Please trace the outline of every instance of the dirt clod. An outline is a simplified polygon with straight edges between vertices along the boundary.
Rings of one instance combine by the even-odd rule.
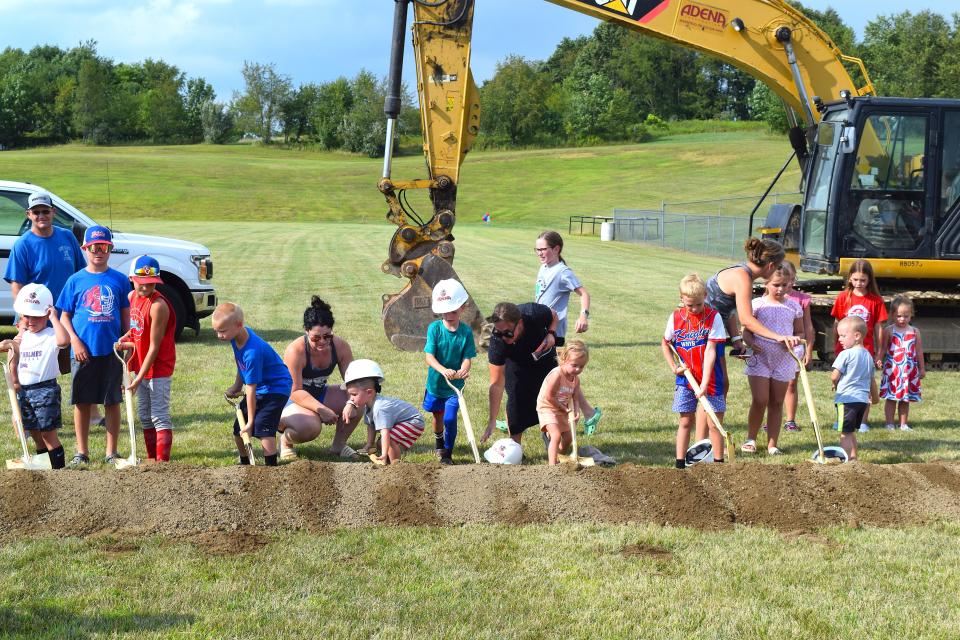
[[[672,559],[672,552],[660,546],[639,543],[625,545],[620,551],[621,555],[626,558],[637,557],[647,557],[663,561]]]

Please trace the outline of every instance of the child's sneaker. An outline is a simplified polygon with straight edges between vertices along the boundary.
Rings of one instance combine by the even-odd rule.
[[[903,431],[912,431],[913,429],[907,424],[903,424],[900,426],[900,430]]]
[[[896,425],[892,423],[887,423],[885,426],[886,429],[892,431],[897,429]]]
[[[80,453],[76,453],[72,459],[69,464],[70,467],[75,467],[84,466],[88,464],[89,460],[88,456]]]
[[[786,431],[797,432],[801,431],[800,427],[794,420],[790,420],[785,423],[784,427]]]
[[[858,430],[861,433],[865,433],[869,431],[869,426],[865,423],[861,423],[861,424]]]
[[[119,454],[115,453],[109,455],[104,458],[104,464],[109,465],[114,465],[121,459]]]

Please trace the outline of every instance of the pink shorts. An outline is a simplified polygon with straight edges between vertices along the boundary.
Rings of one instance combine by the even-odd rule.
[[[795,361],[785,348],[778,344],[764,344],[764,350],[749,357],[746,362],[745,375],[750,376],[769,378],[783,382],[788,382],[794,380],[798,371]]]
[[[561,414],[545,410],[537,411],[541,431],[546,433],[546,424],[557,424],[559,427],[561,432],[569,431],[570,429],[568,417],[566,413]]]
[[[405,450],[409,449],[425,430],[424,421],[421,419],[397,423],[390,429],[391,441],[395,442],[400,446],[401,450]]]

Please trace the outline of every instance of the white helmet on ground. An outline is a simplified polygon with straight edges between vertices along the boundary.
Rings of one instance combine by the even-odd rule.
[[[47,315],[54,302],[51,291],[44,285],[36,283],[31,283],[22,287],[18,293],[14,305],[14,311],[18,314],[22,316],[42,317]]]
[[[347,384],[357,380],[369,378],[373,378],[378,383],[382,382],[385,377],[381,368],[375,361],[368,359],[358,359],[350,362],[344,374],[344,382],[342,386],[345,390]]]
[[[454,279],[446,279],[440,281],[434,286],[432,294],[432,312],[438,314],[447,313],[458,309],[468,301],[469,297],[465,289],[461,283]]]
[[[710,439],[704,439],[694,443],[687,451],[685,457],[685,465],[689,467],[701,462],[711,463],[714,462],[714,456]]]
[[[498,464],[519,465],[522,460],[522,446],[510,438],[504,438],[494,442],[492,446],[484,453],[484,458],[489,462],[493,464]]]

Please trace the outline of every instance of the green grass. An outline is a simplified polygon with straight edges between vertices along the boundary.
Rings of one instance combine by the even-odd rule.
[[[0,179],[27,181],[45,186],[102,222],[108,221],[111,209],[116,223],[136,218],[183,220],[381,221],[387,208],[376,187],[383,161],[348,154],[250,146],[103,147],[69,146],[0,153]],[[671,137],[640,145],[470,153],[462,167],[457,212],[462,223],[477,223],[485,212],[501,223],[565,227],[569,215],[609,215],[613,208],[659,208],[661,199],[677,201],[761,193],[789,153],[787,138],[759,130],[722,133],[707,132]],[[392,175],[396,180],[426,177],[422,155],[397,158]],[[424,193],[410,198],[419,212],[431,210]],[[781,180],[781,185],[796,185],[796,170]]]
[[[277,534],[271,545],[250,556],[211,557],[188,545],[153,536],[136,542],[128,553],[109,538],[26,540],[0,548],[6,578],[0,582],[0,636],[22,638],[482,637],[665,638],[950,638],[960,627],[955,601],[960,573],[960,529],[955,522],[901,530],[841,527],[799,538],[748,527],[713,533],[647,525],[420,528]],[[307,206],[319,218],[326,186],[312,172],[323,161],[334,171],[356,172],[354,183],[367,199],[376,175],[366,159],[253,148],[111,149],[70,148],[0,155],[1,162],[23,159],[22,174],[71,198],[99,154],[120,154],[129,173],[124,215],[114,200],[115,222],[124,229],[201,241],[213,250],[219,296],[243,304],[249,323],[279,350],[301,334],[299,320],[312,292],[333,304],[337,333],[351,342],[355,356],[375,358],[386,370],[385,393],[417,401],[426,375],[422,354],[398,352],[388,345],[379,324],[380,294],[400,290],[401,281],[378,272],[393,229],[374,215],[367,223],[273,222],[276,200]],[[693,269],[706,276],[726,262],[693,254],[572,237],[563,253],[594,297],[588,341],[593,355],[582,380],[587,397],[604,408],[605,418],[593,443],[621,460],[659,466],[672,465],[675,417],[669,410],[673,381],[658,351],[659,337],[681,276]],[[235,375],[230,348],[216,341],[206,321],[201,337],[178,345],[178,369],[174,378],[175,460],[198,465],[232,465],[231,411],[220,395]],[[536,205],[558,195],[550,190],[519,199],[517,225],[458,226],[457,270],[485,313],[499,300],[528,301],[537,267],[532,245],[539,229],[566,219],[553,211],[534,227]],[[871,463],[960,459],[960,407],[955,373],[931,372],[924,381],[924,401],[912,410],[913,433],[873,431],[861,438],[861,459]],[[472,159],[489,177],[475,187],[504,200],[519,197],[516,166],[562,165],[557,155],[585,153],[621,171],[628,156],[690,145],[688,141],[639,147],[480,155]],[[207,216],[207,221],[148,220],[152,199],[172,191],[157,164],[166,153],[172,176],[206,166],[215,178],[194,210],[188,193],[172,194],[169,217]],[[673,186],[686,162],[677,157],[645,158],[626,185]],[[732,363],[729,426],[742,442],[749,395],[740,363]],[[755,464],[798,463],[813,451],[813,433],[803,419],[804,432],[784,435],[782,459],[756,458]],[[584,181],[560,181],[568,203],[591,203],[603,176],[582,157]],[[481,354],[465,390],[474,424],[484,424],[487,370]],[[706,137],[701,158],[750,154],[742,140]],[[812,374],[821,420],[826,423],[831,397],[826,373]],[[212,206],[219,191],[247,201],[243,212],[220,215]],[[299,451],[307,458],[328,459],[329,430]],[[670,554],[622,556],[620,549],[634,543],[663,549]],[[277,188],[258,184],[256,174],[270,164],[284,180]],[[524,448],[536,462],[544,458],[539,438],[527,437]],[[429,443],[420,442],[410,459],[418,463],[432,458]],[[17,451],[8,436],[0,444],[0,457],[9,458]],[[103,452],[103,432],[96,432],[90,450]],[[69,427],[61,433],[70,452],[74,440]],[[659,162],[672,163],[672,176],[656,169]],[[467,459],[463,437],[455,457]],[[728,167],[715,167],[717,182]]]

